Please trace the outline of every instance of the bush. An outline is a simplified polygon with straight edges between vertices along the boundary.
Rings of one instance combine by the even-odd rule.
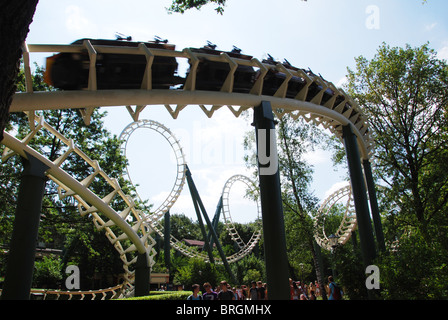
[[[185,288],[190,289],[192,285],[196,283],[200,285],[206,282],[210,282],[214,287],[220,281],[219,274],[217,267],[198,258],[192,258],[187,266],[181,267],[175,275],[173,282],[176,284],[183,284]]]
[[[48,257],[44,256],[42,260],[35,262],[35,270],[33,276],[33,287],[44,288],[57,288],[59,283],[63,280],[63,276],[61,272],[62,266],[61,259],[58,257]]]
[[[401,238],[399,245],[394,251],[382,255],[381,263],[379,265],[381,272],[381,294],[383,298],[388,300],[397,299],[402,300],[445,299],[448,293],[448,289],[446,285],[448,279],[446,251],[435,241],[429,244],[424,241],[422,237],[415,233]]]
[[[152,292],[147,296],[139,297],[135,297],[124,299],[125,300],[168,300],[166,301],[173,300],[186,300],[192,293],[192,291],[154,291],[156,292]]]

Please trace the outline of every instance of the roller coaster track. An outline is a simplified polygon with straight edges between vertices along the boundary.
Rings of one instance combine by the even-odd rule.
[[[99,290],[79,291],[66,291],[47,289],[31,289],[31,295],[35,297],[36,300],[87,300],[104,300],[120,298],[122,295],[123,283],[114,287]],[[2,291],[0,288],[0,295]]]
[[[180,112],[188,105],[197,105],[208,117],[212,117],[215,111],[225,106],[237,117],[245,110],[258,106],[263,101],[269,101],[276,116],[280,118],[289,113],[294,119],[302,117],[332,131],[338,137],[342,137],[342,126],[351,124],[358,141],[362,159],[368,159],[373,147],[373,142],[366,117],[362,113],[356,102],[341,89],[336,88],[333,83],[326,81],[320,76],[308,73],[301,69],[292,70],[279,63],[274,65],[263,63],[255,58],[248,60],[231,57],[225,53],[217,55],[195,52],[188,47],[180,51],[147,48],[143,43],[137,47],[93,45],[86,39],[82,45],[23,45],[23,52],[27,92],[15,94],[9,112],[29,111],[49,109],[79,108],[87,124],[94,109],[103,106],[126,106],[134,121],[138,120],[139,114],[147,105],[164,105],[173,118],[177,118]],[[90,60],[88,86],[87,90],[42,92],[33,92],[29,58],[30,52],[53,52],[76,53],[88,52]],[[147,62],[146,69],[140,89],[97,90],[95,61],[98,54],[111,54],[145,55]],[[183,88],[174,90],[152,89],[151,67],[155,56],[170,57],[188,60],[191,66]],[[222,86],[220,91],[196,90],[196,79],[199,62],[203,59],[230,64],[230,70]],[[260,70],[260,75],[248,94],[234,92],[234,76],[238,66],[248,66]],[[273,96],[262,95],[264,79],[269,69],[284,73],[286,77]],[[292,99],[286,97],[289,82],[294,76],[304,78],[307,85]],[[312,83],[319,84],[322,89],[307,102],[308,91]],[[323,96],[327,89],[333,90],[334,95],[324,103]],[[343,97],[342,102],[337,103],[339,97]]]
[[[9,112],[24,112],[28,114],[31,132],[25,139],[19,140],[5,132],[5,138],[0,142],[7,147],[3,157],[4,161],[14,153],[26,158],[28,153],[40,160],[50,168],[46,173],[59,187],[59,195],[63,197],[72,196],[78,201],[81,215],[90,215],[96,227],[106,232],[108,238],[118,251],[125,266],[126,274],[126,284],[132,290],[133,272],[128,268],[134,261],[127,258],[128,254],[134,251],[148,254],[152,264],[154,255],[151,222],[136,207],[131,197],[123,192],[115,179],[109,177],[102,171],[97,162],[91,160],[69,140],[45,123],[44,119],[35,115],[35,111],[42,110],[75,108],[79,109],[87,126],[95,108],[111,106],[126,106],[133,120],[137,121],[142,110],[150,105],[163,105],[175,120],[181,111],[190,105],[198,106],[210,119],[217,110],[226,106],[237,118],[243,111],[259,106],[263,100],[270,102],[274,113],[279,119],[288,113],[294,120],[300,117],[328,129],[338,137],[342,138],[342,126],[351,125],[357,140],[362,159],[369,159],[373,147],[373,143],[366,118],[357,105],[345,92],[319,76],[308,73],[301,69],[294,70],[287,68],[282,63],[270,64],[263,63],[255,58],[248,60],[231,57],[226,53],[215,55],[192,51],[189,47],[179,51],[147,48],[144,44],[135,47],[94,45],[87,39],[83,44],[71,45],[23,45],[23,52],[26,86],[26,92],[15,94]],[[87,52],[90,60],[87,90],[38,92],[33,92],[31,70],[29,57],[32,52],[57,52],[74,53]],[[96,67],[95,61],[98,54],[110,53],[146,56],[147,65],[140,89],[97,90]],[[184,87],[175,89],[152,89],[151,66],[156,56],[188,60],[190,71],[186,77]],[[198,66],[202,59],[229,64],[230,69],[220,90],[216,91],[196,90],[196,85]],[[29,146],[29,142],[39,130],[46,130],[62,141],[67,147],[66,152],[58,159],[52,162]],[[62,167],[63,163],[73,152],[85,160],[92,168],[92,174],[79,181],[67,174]],[[248,66],[258,70],[260,74],[248,93],[234,92],[235,72],[239,66]],[[263,83],[269,69],[284,73],[285,79],[273,95],[262,95]],[[102,177],[114,190],[105,197],[100,197],[87,188],[96,177]],[[306,84],[294,98],[287,98],[288,85],[293,77],[305,78]],[[191,253],[188,247],[172,238],[171,241],[176,243],[177,249],[187,255],[198,255],[208,261],[205,253]],[[115,197],[119,197],[127,205],[125,210],[116,210],[112,208]],[[321,89],[311,99],[307,99],[311,84],[318,84]],[[330,99],[324,102],[323,97],[326,89],[330,89],[335,93]],[[240,259],[242,255],[238,254],[227,258],[231,262]],[[117,236],[111,227],[118,226],[123,233]],[[133,244],[125,248],[124,242],[127,238]],[[253,239],[240,252],[250,248]]]
[[[249,191],[255,192],[256,188],[254,182],[248,178],[242,175],[235,175],[228,179],[223,188],[222,194],[223,202],[223,207],[224,223],[226,227],[227,231],[231,238],[238,246],[244,252],[250,252],[256,244],[261,237],[261,205],[258,198],[256,202],[257,208],[256,230],[254,232],[251,238],[247,244],[242,240],[235,227],[234,223],[230,214],[230,206],[229,202],[230,194],[230,190],[234,183],[239,182],[244,183]]]
[[[169,129],[162,124],[152,120],[145,119],[133,122],[127,126],[125,128],[120,135],[119,139],[123,142],[121,148],[124,155],[126,155],[126,149],[130,135],[138,129],[146,128],[155,131],[164,137],[170,145],[175,155],[177,166],[175,183],[167,198],[165,200],[160,206],[151,212],[151,220],[159,220],[173,205],[179,197],[185,182],[185,165],[186,163],[183,151],[179,141]],[[130,175],[128,166],[126,166],[126,175],[128,180],[135,186]],[[137,190],[137,195],[142,203],[144,202]]]
[[[320,207],[317,215],[314,220],[314,236],[317,243],[323,248],[330,251],[332,248],[330,244],[329,236],[325,231],[325,221],[328,215],[331,215],[333,207],[339,204],[343,207],[344,213],[342,220],[336,232],[332,233],[338,238],[338,245],[343,245],[350,239],[352,232],[357,228],[357,221],[351,186],[349,185],[337,190],[327,197]]]
[[[121,149],[126,155],[126,146],[131,135],[138,129],[149,129],[158,133],[164,137],[170,145],[175,155],[177,166],[176,178],[171,191],[163,203],[149,214],[145,216],[152,229],[159,234],[162,238],[165,237],[164,227],[159,221],[164,215],[174,204],[179,197],[185,183],[185,175],[186,161],[179,141],[169,129],[162,124],[152,120],[145,119],[133,122],[124,129],[120,135],[120,140],[123,141]],[[229,262],[236,262],[252,251],[255,246],[261,237],[261,229],[260,220],[256,221],[257,227],[249,241],[245,243],[238,234],[231,217],[230,213],[229,202],[230,190],[233,184],[239,181],[243,182],[250,191],[256,192],[255,183],[243,175],[236,175],[228,179],[222,190],[224,223],[225,227],[231,238],[238,245],[239,251],[225,258]],[[187,246],[170,234],[170,242],[171,246],[188,257],[194,257],[209,261],[210,258],[203,252],[199,252]],[[260,218],[260,204],[257,200],[257,218]],[[128,168],[126,168],[127,175],[127,179],[133,184]],[[223,264],[222,259],[217,257],[215,262],[219,264]],[[137,195],[142,203],[144,202],[137,191]]]
[[[58,194],[61,199],[71,196],[78,202],[78,209],[81,216],[90,216],[97,229],[105,232],[107,238],[118,252],[123,263],[125,284],[124,288],[132,291],[135,271],[130,268],[137,261],[137,256],[131,258],[130,254],[136,251],[141,254],[147,254],[151,266],[155,263],[154,258],[156,252],[153,248],[155,242],[150,235],[151,228],[144,218],[141,211],[137,209],[134,201],[130,195],[124,193],[116,179],[110,177],[102,170],[97,161],[91,159],[75,145],[74,141],[65,137],[44,121],[43,117],[34,116],[35,123],[34,128],[24,139],[18,140],[5,131],[2,143],[6,146],[2,156],[2,163],[10,157],[16,154],[28,159],[28,154],[44,163],[49,168],[45,174],[58,185]],[[43,131],[52,135],[65,145],[63,154],[55,160],[51,161],[29,145],[35,135]],[[64,171],[64,163],[68,158],[76,155],[91,168],[91,174],[79,181]],[[101,198],[89,189],[92,183],[99,180],[110,187],[111,191],[107,196]],[[118,235],[113,229],[116,225],[123,233]],[[123,210],[113,209],[120,205],[125,206]]]

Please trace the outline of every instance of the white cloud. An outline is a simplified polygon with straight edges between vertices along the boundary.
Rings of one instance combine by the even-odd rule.
[[[335,192],[340,189],[349,185],[349,182],[345,181],[341,181],[334,184],[325,192],[324,200],[334,193]]]
[[[75,5],[69,5],[65,11],[65,25],[68,31],[75,34],[83,35],[90,34],[97,29],[94,23],[89,20],[84,14],[84,10],[79,7]]]
[[[448,61],[448,46],[446,46],[444,47],[439,50],[437,55],[438,59],[444,60]]]
[[[309,163],[313,165],[328,163],[328,165],[331,165],[331,153],[322,149],[317,149],[313,151],[305,154],[304,155],[304,159]]]
[[[342,77],[336,84],[336,87],[339,88],[343,87],[346,83],[347,85],[348,80],[346,76]]]
[[[427,31],[431,31],[432,30],[437,26],[437,22],[435,22],[431,24],[425,26],[425,30]]]

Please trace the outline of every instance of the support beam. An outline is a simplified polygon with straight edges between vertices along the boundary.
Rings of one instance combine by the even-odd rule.
[[[218,225],[223,204],[223,200],[222,196],[221,196],[216,209],[215,214],[212,220],[212,226],[215,231],[217,230]],[[212,248],[213,248],[214,242],[212,235],[211,236],[212,231],[210,229],[207,236],[207,240],[210,244],[208,245]]]
[[[198,202],[200,201],[198,192],[197,192],[196,188],[192,179],[190,170],[187,167],[186,174],[187,181],[190,191],[190,192],[193,202],[197,216],[198,221],[204,241],[204,248],[207,252],[209,257],[210,263],[215,264],[214,259],[212,251],[212,249],[209,245],[208,241],[207,240],[207,236],[204,224],[203,223],[201,215],[201,209],[199,206]],[[207,214],[204,210],[203,214],[207,216]]]
[[[374,227],[376,239],[378,245],[378,249],[383,252],[386,250],[384,236],[383,232],[381,219],[379,211],[378,204],[373,176],[371,166],[370,160],[364,160],[363,165],[366,181],[369,197],[370,206]]]
[[[40,161],[27,153],[27,159],[22,158],[24,167],[21,180],[15,215],[14,226],[12,235],[5,280],[3,287],[2,300],[29,300],[34,268],[36,246],[42,203],[46,181],[45,171],[49,168]]]
[[[275,123],[270,102],[263,101],[260,106],[254,108],[254,125],[256,130],[257,152],[261,202],[265,256],[267,279],[269,290],[269,299],[276,300],[290,300],[289,283],[289,274],[284,222],[280,183],[280,179],[278,169],[278,156],[276,147],[275,128]]]
[[[164,260],[166,268],[169,270],[171,269],[170,249],[170,237],[171,231],[170,218],[170,214],[169,210],[165,213],[164,228]]]
[[[343,136],[347,158],[348,166],[350,174],[351,185],[354,199],[356,214],[358,226],[360,242],[364,265],[366,267],[371,265],[376,256],[375,244],[372,227],[369,210],[367,195],[358,146],[356,137],[352,130],[351,125],[343,126]]]
[[[151,272],[149,262],[149,258],[147,253],[139,253],[137,259],[135,270],[135,283],[134,281],[135,291],[134,296],[137,297],[149,295],[150,291],[150,274]]]
[[[236,280],[231,270],[225,254],[222,248],[215,230],[212,225],[198,192],[191,176],[191,173],[187,165],[186,168],[186,172],[187,182],[189,186],[195,206],[199,204],[199,208],[202,212],[207,225],[211,233],[212,238],[215,243],[225,268],[227,272],[231,278],[231,282],[236,283]],[[207,239],[205,235],[205,243],[207,243]]]

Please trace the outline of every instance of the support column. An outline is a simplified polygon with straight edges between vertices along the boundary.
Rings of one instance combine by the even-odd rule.
[[[214,230],[216,231],[218,226],[220,216],[222,209],[223,204],[223,200],[222,196],[221,196],[216,209],[215,214],[212,220],[211,224]],[[209,246],[212,248],[213,248],[214,242],[211,229],[210,229],[207,236],[207,241],[209,242]]]
[[[171,269],[170,248],[170,236],[171,232],[170,219],[170,213],[168,210],[165,214],[164,227],[164,259],[166,268],[169,270]]]
[[[23,159],[23,169],[17,202],[13,231],[10,243],[10,248],[4,286],[3,284],[2,300],[29,300],[34,268],[36,246],[42,203],[46,181],[45,171],[49,168],[39,160],[27,154],[27,159]]]
[[[202,207],[200,208],[198,203],[200,200],[199,195],[192,179],[190,170],[189,170],[187,166],[186,175],[187,181],[190,191],[193,202],[197,216],[202,235],[204,239],[204,243],[203,250],[207,251],[209,257],[210,263],[215,264],[214,259],[212,251],[212,249],[209,245],[209,243],[207,240],[207,234],[201,216],[201,211]],[[204,208],[203,215],[207,215]]]
[[[275,123],[271,106],[269,102],[263,101],[260,106],[254,108],[254,124],[256,131],[257,151],[261,204],[262,213],[266,268],[269,298],[273,300],[290,300],[289,283],[289,274],[284,222],[280,183],[280,179],[278,169],[278,156],[276,147],[275,128]]]
[[[231,270],[230,266],[228,262],[225,254],[222,248],[217,234],[211,223],[207,213],[197,190],[193,180],[191,176],[191,173],[187,165],[186,168],[186,174],[187,180],[195,207],[195,209],[197,212],[201,211],[203,215],[207,225],[211,233],[212,238],[215,243],[222,261],[226,270],[230,277],[232,283],[236,283],[236,280]],[[205,239],[205,243],[208,247],[206,233],[204,237]],[[210,262],[214,264],[214,260],[211,255]],[[198,212],[198,219],[200,218],[200,214]],[[196,207],[199,206],[199,209]]]
[[[135,280],[134,284],[135,288],[134,296],[137,297],[149,295],[150,289],[150,271],[151,273],[149,262],[149,258],[147,253],[139,253],[137,259],[135,269]]]
[[[375,244],[368,205],[367,193],[361,165],[360,156],[356,136],[352,130],[351,125],[343,126],[343,136],[347,158],[351,184],[354,200],[357,220],[359,233],[360,243],[364,265],[366,267],[371,264],[376,256]]]
[[[368,160],[364,160],[363,163],[364,170],[368,192],[370,205],[374,227],[376,238],[378,245],[379,250],[383,252],[386,250],[384,236],[383,232],[381,219],[379,211],[378,204],[373,176],[370,161]]]

